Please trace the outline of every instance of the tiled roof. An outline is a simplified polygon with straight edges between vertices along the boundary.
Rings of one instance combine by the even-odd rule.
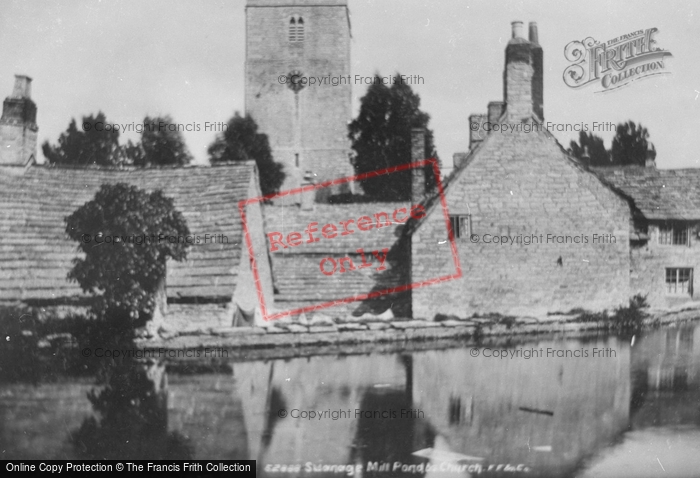
[[[350,227],[355,233],[330,239],[323,238],[321,230],[325,224],[334,224],[340,229],[339,222],[366,216],[373,218],[374,214],[383,211],[390,216],[398,208],[410,209],[410,203],[356,203],[337,205],[316,204],[314,210],[305,211],[293,206],[289,207],[266,205],[263,210],[265,218],[265,230],[268,235],[272,232],[281,232],[286,239],[288,233],[295,231],[302,233],[304,242],[299,246],[270,253],[277,292],[275,301],[308,301],[312,303],[319,303],[346,298],[400,285],[401,279],[390,263],[392,255],[386,260],[387,270],[376,272],[380,262],[372,256],[371,251],[381,251],[386,248],[391,249],[400,238],[402,226],[397,224],[367,231],[358,231],[354,224]],[[336,260],[348,256],[358,269],[342,273],[338,272],[330,276],[322,274],[319,262],[328,256]],[[313,234],[321,240],[307,245],[304,230],[311,222],[318,222],[318,232]],[[361,257],[356,251],[361,248],[366,252],[367,260],[372,262],[373,266],[360,269]]]
[[[201,244],[190,246],[186,262],[168,262],[167,291],[169,297],[229,298],[233,295],[237,269],[241,257],[242,229],[236,202],[247,197],[251,179],[254,174],[254,162],[208,167],[195,167],[144,169],[110,169],[33,166],[23,176],[0,176],[0,300],[63,299],[83,295],[78,284],[65,279],[74,259],[78,255],[77,244],[69,239],[65,233],[64,218],[93,197],[101,184],[123,182],[148,190],[161,189],[166,196],[173,198],[177,209],[182,212],[192,235],[223,234],[228,238],[228,244]]]
[[[590,168],[594,173],[606,183],[619,190],[632,199],[635,205],[647,219],[656,220],[700,220],[700,168],[686,169],[661,170],[652,167],[632,166],[623,167],[604,167]]]

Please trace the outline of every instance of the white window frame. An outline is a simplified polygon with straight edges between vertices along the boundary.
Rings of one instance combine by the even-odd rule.
[[[693,278],[694,272],[693,268],[685,267],[667,267],[665,270],[665,282],[664,280],[667,295],[676,296],[693,296]],[[681,277],[685,277],[685,274],[681,275],[683,271],[687,271],[688,275],[687,281],[681,281]]]

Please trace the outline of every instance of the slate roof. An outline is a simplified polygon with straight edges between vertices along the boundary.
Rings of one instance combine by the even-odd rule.
[[[314,210],[306,211],[293,207],[265,205],[263,209],[266,235],[276,231],[286,235],[293,231],[302,232],[304,243],[299,246],[270,253],[276,290],[275,300],[282,302],[308,301],[314,303],[319,303],[347,298],[400,285],[402,280],[390,265],[391,255],[387,260],[387,271],[376,272],[379,262],[372,256],[372,267],[360,269],[361,257],[356,251],[361,247],[369,256],[373,250],[391,249],[401,236],[402,226],[394,225],[360,232],[353,224],[354,234],[328,239],[322,238],[321,230],[325,224],[334,224],[340,228],[339,222],[351,219],[356,220],[362,216],[373,216],[376,212],[384,211],[391,215],[395,209],[404,207],[410,209],[410,203],[359,203],[335,205],[316,204]],[[358,269],[342,273],[337,272],[331,276],[324,275],[320,269],[320,261],[326,257],[337,259],[348,255]],[[313,244],[306,244],[307,237],[303,231],[310,222],[318,222],[318,231],[314,234],[321,239]]]
[[[185,262],[168,262],[167,291],[169,298],[229,298],[233,296],[238,265],[241,258],[242,228],[236,202],[247,197],[251,180],[255,175],[254,162],[209,166],[148,169],[121,169],[32,166],[21,176],[0,176],[0,301],[17,300],[59,300],[83,295],[77,283],[68,281],[66,277],[78,252],[76,244],[65,235],[64,217],[70,215],[75,209],[93,198],[101,184],[123,182],[148,190],[161,189],[165,195],[174,199],[176,208],[182,212],[192,235],[223,234],[228,238],[228,244],[192,245]]]
[[[623,166],[621,167],[599,167],[591,169],[602,181],[621,191],[632,199],[637,209],[649,220],[700,220],[700,168],[662,170],[651,167],[633,166]]]

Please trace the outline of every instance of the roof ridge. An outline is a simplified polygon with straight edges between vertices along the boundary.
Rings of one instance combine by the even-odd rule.
[[[35,168],[47,170],[55,169],[56,170],[73,170],[96,171],[120,171],[124,172],[137,171],[146,171],[192,169],[208,169],[212,168],[249,166],[255,164],[255,160],[246,160],[244,161],[227,161],[204,164],[170,165],[154,165],[144,166],[122,165],[106,165],[86,164],[88,165],[72,164],[42,163],[35,163],[29,166],[28,170]]]

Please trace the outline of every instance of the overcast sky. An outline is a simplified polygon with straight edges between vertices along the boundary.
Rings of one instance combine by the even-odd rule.
[[[430,114],[439,154],[445,166],[452,164],[452,153],[468,149],[468,115],[486,111],[487,102],[502,99],[502,75],[505,45],[509,38],[511,20],[538,21],[540,42],[544,50],[544,120],[556,123],[622,122],[631,119],[647,127],[658,152],[657,163],[660,168],[700,167],[700,80],[698,3],[690,0],[672,2],[604,1],[569,2],[549,1],[349,0],[352,28],[352,74],[364,75],[401,73],[422,76],[425,84],[413,86],[422,99],[422,109]],[[102,110],[111,123],[139,122],[147,115],[170,114],[177,123],[228,121],[235,110],[244,111],[244,0],[230,1],[213,0],[192,2],[167,0],[52,1],[0,0],[0,99],[11,94],[15,72],[33,77],[32,96],[38,107],[39,140],[55,142],[70,120]],[[674,54],[665,64],[670,74],[642,80],[618,91],[595,95],[596,85],[574,91],[563,83],[562,74],[568,64],[562,51],[569,42],[590,37],[603,41],[650,27],[657,27],[656,45]],[[196,162],[206,162],[206,150],[215,133],[199,131],[184,134]],[[579,134],[553,132],[564,146]],[[365,88],[353,87],[354,115]],[[601,134],[609,148],[613,132]]]

